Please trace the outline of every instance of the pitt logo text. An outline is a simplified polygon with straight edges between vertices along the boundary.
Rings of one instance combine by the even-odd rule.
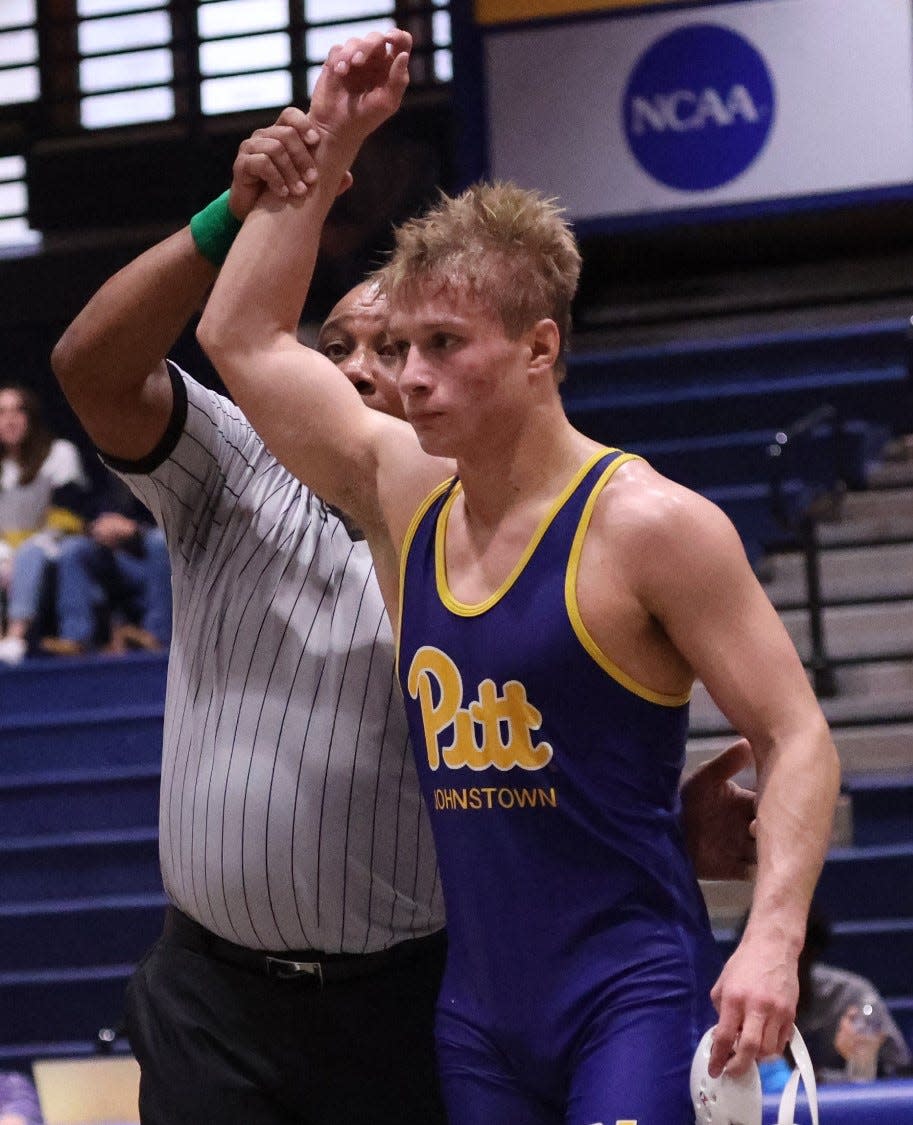
[[[478,698],[463,708],[463,684],[458,668],[445,653],[433,646],[424,646],[416,652],[409,670],[407,683],[410,696],[420,702],[428,763],[432,770],[439,769],[442,761],[450,770],[465,767],[478,771],[492,767],[505,772],[515,767],[533,771],[543,769],[552,758],[553,750],[548,742],[533,743],[532,735],[541,725],[542,715],[527,699],[525,687],[517,681],[507,681],[500,695],[494,681],[487,679],[478,684]]]

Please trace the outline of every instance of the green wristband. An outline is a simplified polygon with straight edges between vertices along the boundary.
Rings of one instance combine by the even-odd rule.
[[[192,217],[189,224],[192,236],[200,253],[213,264],[219,266],[223,263],[242,224],[230,211],[229,204],[230,189],[229,189]]]

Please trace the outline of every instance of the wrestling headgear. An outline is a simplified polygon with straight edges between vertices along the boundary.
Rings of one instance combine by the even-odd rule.
[[[735,1078],[724,1071],[718,1078],[712,1078],[707,1070],[714,1028],[710,1028],[704,1035],[695,1053],[690,1074],[691,1094],[696,1116],[697,1125],[762,1125],[762,1092],[758,1066],[753,1062],[744,1075]],[[804,1083],[813,1125],[818,1125],[816,1087],[813,1068],[806,1047],[798,1031],[795,1027],[789,1044],[796,1066],[783,1091],[776,1125],[793,1125],[796,1097],[800,1079]]]

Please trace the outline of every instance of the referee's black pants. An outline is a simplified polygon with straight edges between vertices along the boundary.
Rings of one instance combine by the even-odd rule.
[[[445,958],[444,934],[415,942],[409,956],[396,958],[376,972],[322,985],[307,976],[278,979],[194,950],[166,933],[140,963],[127,988],[126,1022],[130,1043],[141,1067],[140,1110],[142,1125],[447,1125],[438,1090],[433,1041],[433,1013]]]

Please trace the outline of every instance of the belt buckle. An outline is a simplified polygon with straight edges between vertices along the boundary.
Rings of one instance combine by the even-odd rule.
[[[280,979],[288,979],[304,975],[311,977],[316,984],[322,988],[324,983],[322,964],[318,962],[301,962],[279,958],[267,955],[266,960],[268,975]]]

